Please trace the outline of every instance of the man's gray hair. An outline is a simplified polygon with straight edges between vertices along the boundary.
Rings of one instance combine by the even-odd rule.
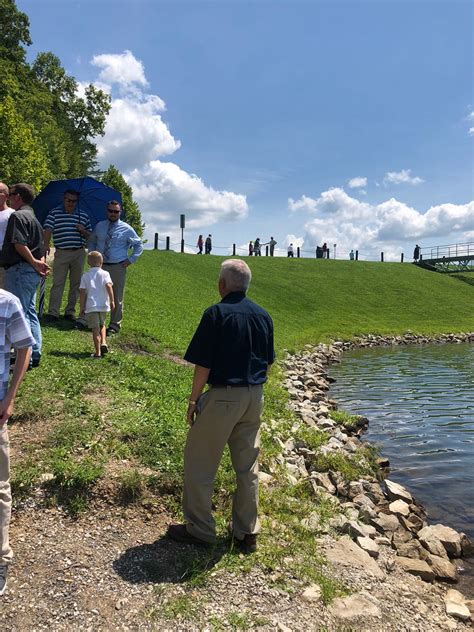
[[[226,288],[230,291],[240,291],[247,292],[252,276],[249,266],[244,261],[237,259],[228,259],[222,263],[219,278],[225,280]]]

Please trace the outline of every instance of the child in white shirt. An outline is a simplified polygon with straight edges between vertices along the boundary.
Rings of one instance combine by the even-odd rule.
[[[90,269],[82,275],[80,285],[80,312],[81,316],[85,315],[88,325],[92,332],[95,353],[91,355],[92,358],[99,359],[105,355],[108,351],[105,322],[107,313],[114,309],[113,284],[109,272],[102,269],[103,258],[100,252],[96,251],[91,251],[88,255],[88,262]]]

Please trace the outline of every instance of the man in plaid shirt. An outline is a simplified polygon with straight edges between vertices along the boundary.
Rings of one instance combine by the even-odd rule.
[[[7,580],[7,565],[11,561],[13,554],[9,544],[9,527],[12,501],[10,483],[9,443],[7,425],[8,419],[13,412],[15,398],[20,384],[29,365],[32,347],[35,342],[24,315],[20,301],[13,294],[0,289],[0,596],[5,592]],[[9,385],[10,355],[12,346],[16,351],[16,359],[11,380]]]

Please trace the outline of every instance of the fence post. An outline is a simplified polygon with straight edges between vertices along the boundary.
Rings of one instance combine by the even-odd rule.
[[[234,242],[233,247],[233,256],[237,255],[236,254],[236,245]]]
[[[356,250],[355,257],[356,261],[358,260],[359,256],[359,252],[360,251]]]
[[[184,253],[184,243],[185,245],[184,239],[181,239],[181,247],[180,252],[183,253]]]
[[[170,249],[170,238],[168,235],[166,238],[166,250],[169,251]]]
[[[404,261],[404,253],[401,253],[401,263],[405,262]]]
[[[385,253],[381,252],[381,262],[384,262],[384,254]]]
[[[300,258],[300,248],[298,245],[297,250],[297,258]]]
[[[154,249],[157,250],[158,250],[158,233],[155,233],[154,238]]]
[[[265,257],[266,255],[268,258],[269,254],[269,247],[270,246],[266,245]]]

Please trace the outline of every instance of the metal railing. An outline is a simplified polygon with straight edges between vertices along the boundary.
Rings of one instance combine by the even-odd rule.
[[[420,253],[420,259],[423,261],[435,259],[470,257],[474,257],[474,242],[465,243],[442,245],[424,248],[421,248]]]

